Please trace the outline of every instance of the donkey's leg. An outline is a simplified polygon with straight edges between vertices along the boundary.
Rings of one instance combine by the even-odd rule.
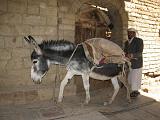
[[[65,87],[68,82],[68,80],[72,78],[74,74],[73,72],[69,71],[68,71],[65,77],[61,82],[59,94],[58,98],[58,102],[62,102],[63,96],[64,87]]]
[[[86,97],[85,102],[87,105],[89,103],[90,99],[89,86],[90,88],[89,79],[89,74],[87,75],[88,74],[83,74],[82,76],[84,88],[86,93]]]
[[[119,79],[123,84],[126,88],[127,92],[127,96],[128,102],[131,102],[130,93],[130,87],[128,83],[128,80],[126,76],[122,76],[122,75],[118,77]]]
[[[118,92],[120,87],[119,86],[118,82],[117,77],[113,77],[112,79],[111,77],[111,81],[112,83],[114,88],[114,92],[109,102],[109,104],[111,104],[115,98]]]

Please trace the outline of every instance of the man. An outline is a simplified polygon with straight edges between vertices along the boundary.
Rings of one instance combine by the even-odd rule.
[[[136,38],[136,33],[137,33],[136,29],[132,28],[129,28],[128,31],[128,41],[125,42],[124,53],[125,51],[126,58],[127,56],[130,60],[131,64],[131,70],[128,76],[129,84],[131,85],[131,89],[132,91],[130,95],[133,98],[135,98],[140,94],[138,90],[139,90],[141,86],[142,74],[143,61],[143,57],[142,54],[144,45],[143,44],[143,40],[137,37]]]

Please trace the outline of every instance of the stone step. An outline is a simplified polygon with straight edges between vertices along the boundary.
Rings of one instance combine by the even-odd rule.
[[[23,86],[19,87],[3,88],[0,89],[0,105],[17,104],[21,104],[32,103],[37,101],[51,99],[54,94],[53,91],[53,87],[49,86],[41,86],[37,87],[33,86]]]
[[[39,101],[51,100],[51,99],[55,100],[58,95],[59,91],[59,87],[58,85],[56,89],[54,89],[54,85],[35,85],[31,86],[17,86],[11,87],[1,87],[0,90],[0,105],[12,105],[32,103]],[[64,92],[64,96],[76,95],[76,89],[75,85],[68,85],[67,87],[66,85]]]

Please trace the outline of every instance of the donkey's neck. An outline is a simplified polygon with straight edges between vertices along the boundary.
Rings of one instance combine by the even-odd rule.
[[[66,65],[68,62],[74,50],[64,51],[60,51],[46,50],[45,55],[45,56],[50,63],[53,64],[57,64]]]
[[[43,50],[45,54],[45,57],[51,62],[49,63],[56,64],[66,64],[68,61],[71,55],[75,48],[75,44],[71,42],[63,40],[54,41],[53,40],[49,41],[42,41],[44,42],[39,45]]]

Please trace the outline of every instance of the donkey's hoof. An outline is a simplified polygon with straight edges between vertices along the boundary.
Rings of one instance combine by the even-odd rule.
[[[128,101],[128,103],[131,103],[132,102],[130,98]]]
[[[112,101],[107,101],[109,102],[104,102],[103,106],[104,104],[104,106],[112,104]]]
[[[58,101],[56,102],[61,103],[62,102],[62,98],[58,98]]]
[[[89,103],[89,101],[84,101],[84,105],[88,105]]]
[[[108,105],[108,102],[104,102],[103,105],[106,106]]]

